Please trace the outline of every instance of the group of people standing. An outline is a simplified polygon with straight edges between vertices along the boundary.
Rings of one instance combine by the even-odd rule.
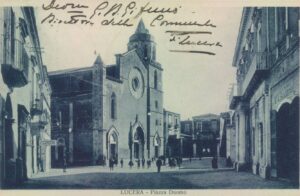
[[[155,162],[157,167],[157,172],[159,172],[161,171],[161,167],[163,164],[163,160],[162,160],[159,158],[155,159],[155,158],[150,159],[146,161],[145,159],[138,159],[134,162],[136,162],[137,169],[144,168],[146,168],[145,167],[147,163],[147,168],[148,170],[151,166],[153,162]],[[118,160],[110,157],[108,166],[109,164],[110,171],[113,171],[115,165],[118,165]],[[128,164],[129,168],[132,169],[132,167],[135,165],[133,161],[134,160],[130,160]],[[124,166],[124,160],[122,159],[121,158],[120,163],[121,168],[125,167]],[[156,159],[156,163],[155,161]]]

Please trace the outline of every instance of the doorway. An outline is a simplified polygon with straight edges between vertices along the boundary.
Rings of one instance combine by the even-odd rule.
[[[118,159],[118,139],[117,135],[115,131],[114,131],[110,133],[109,136],[109,150],[108,148],[109,154],[108,159],[112,159],[111,158],[117,161]]]
[[[134,158],[137,159],[143,159],[144,157],[144,135],[143,131],[141,127],[137,127],[136,131],[134,135]]]
[[[299,98],[297,96],[291,104],[287,103],[283,104],[280,108],[277,114],[277,130],[277,149],[277,176],[283,178],[291,180],[292,182],[299,183]]]

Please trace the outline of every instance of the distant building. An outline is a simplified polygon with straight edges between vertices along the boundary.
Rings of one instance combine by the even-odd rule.
[[[181,125],[180,144],[180,156],[183,157],[192,157],[193,155],[193,146],[194,140],[193,142],[194,134],[194,126],[193,121],[188,119],[189,120],[181,121]]]
[[[166,155],[168,157],[172,157],[179,156],[180,154],[180,138],[181,134],[180,123],[180,114],[168,111],[164,109],[164,142],[165,140],[164,148],[165,150],[164,155]]]
[[[50,169],[51,122],[50,113],[50,101],[51,89],[46,68],[43,64],[38,32],[37,30],[34,11],[32,7],[2,7],[0,10],[0,63],[1,67],[0,80],[0,167],[1,173],[0,186],[22,183],[26,179],[39,172],[44,172]]]
[[[252,172],[265,178],[274,177],[285,178],[299,184],[299,8],[295,7],[259,7],[252,7],[250,8],[244,8],[240,25],[239,32],[233,62],[233,66],[237,68],[237,91],[232,94],[230,102],[230,109],[234,110],[236,135],[237,140],[236,147],[236,166],[237,170],[252,169]]]
[[[219,115],[211,114],[203,114],[205,115],[194,116],[193,118],[194,130],[194,140],[196,145],[194,154],[197,154],[197,156],[213,156],[217,155],[217,148],[218,142],[220,135],[220,117]]]
[[[104,164],[105,160],[112,159],[118,160],[121,159],[148,159],[162,155],[164,151],[163,118],[163,113],[162,66],[156,60],[156,44],[153,37],[145,27],[143,21],[140,21],[135,32],[130,38],[128,44],[128,50],[122,54],[116,54],[116,64],[105,66],[99,55],[92,66],[78,69],[55,71],[50,73],[50,80],[53,87],[52,104],[52,122],[53,127],[52,134],[52,138],[58,141],[61,145],[57,148],[52,150],[53,165],[58,166],[65,155],[69,164],[93,164]]]

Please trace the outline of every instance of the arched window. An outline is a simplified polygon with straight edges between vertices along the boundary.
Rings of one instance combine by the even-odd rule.
[[[111,98],[111,117],[112,119],[116,119],[116,97],[115,93],[112,93]]]
[[[154,88],[157,89],[158,87],[158,82],[157,71],[155,71],[154,74]]]
[[[144,47],[144,57],[146,60],[148,56],[148,52],[146,44]]]

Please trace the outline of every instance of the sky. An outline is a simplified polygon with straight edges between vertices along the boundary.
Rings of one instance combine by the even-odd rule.
[[[163,8],[177,8],[176,14],[164,14],[164,19],[170,21],[197,21],[204,24],[208,20],[217,27],[181,26],[159,26],[159,22],[154,22],[155,26],[150,26],[150,23],[160,14],[148,13],[142,13],[142,15],[136,18],[128,16],[133,26],[128,27],[118,26],[106,26],[100,25],[101,20],[113,18],[108,14],[106,18],[103,16],[103,11],[107,10],[118,1],[109,2],[108,8],[102,10],[102,15],[92,18],[95,22],[94,26],[75,24],[77,25],[40,23],[44,18],[48,16],[51,12],[55,14],[57,18],[70,18],[66,12],[71,10],[44,10],[38,6],[36,10],[37,25],[43,54],[43,62],[47,67],[49,71],[71,68],[92,66],[98,53],[106,65],[115,64],[115,54],[126,52],[129,38],[134,32],[139,21],[142,17],[146,27],[153,36],[156,43],[156,57],[158,62],[160,62],[164,70],[163,75],[164,108],[170,111],[176,112],[181,114],[181,119],[187,119],[193,116],[208,113],[213,113],[218,114],[221,112],[228,111],[228,92],[231,84],[235,82],[235,77],[236,69],[231,66],[241,18],[242,7],[213,7],[203,6],[195,1],[182,2],[165,0],[167,1],[153,1],[149,6]],[[220,42],[223,47],[211,46],[180,45],[177,43],[188,35],[176,36],[176,42],[170,42],[171,34],[165,31],[208,31],[213,34],[191,34],[189,39],[196,41]],[[216,55],[210,55],[198,53],[183,53],[171,52],[168,50],[196,50],[213,52]],[[94,8],[103,1],[89,1],[89,7],[84,13],[93,13]],[[137,10],[134,10],[134,13],[147,3],[146,1],[139,1],[136,5]],[[123,9],[131,1],[123,1]],[[121,17],[115,16],[116,21]]]

